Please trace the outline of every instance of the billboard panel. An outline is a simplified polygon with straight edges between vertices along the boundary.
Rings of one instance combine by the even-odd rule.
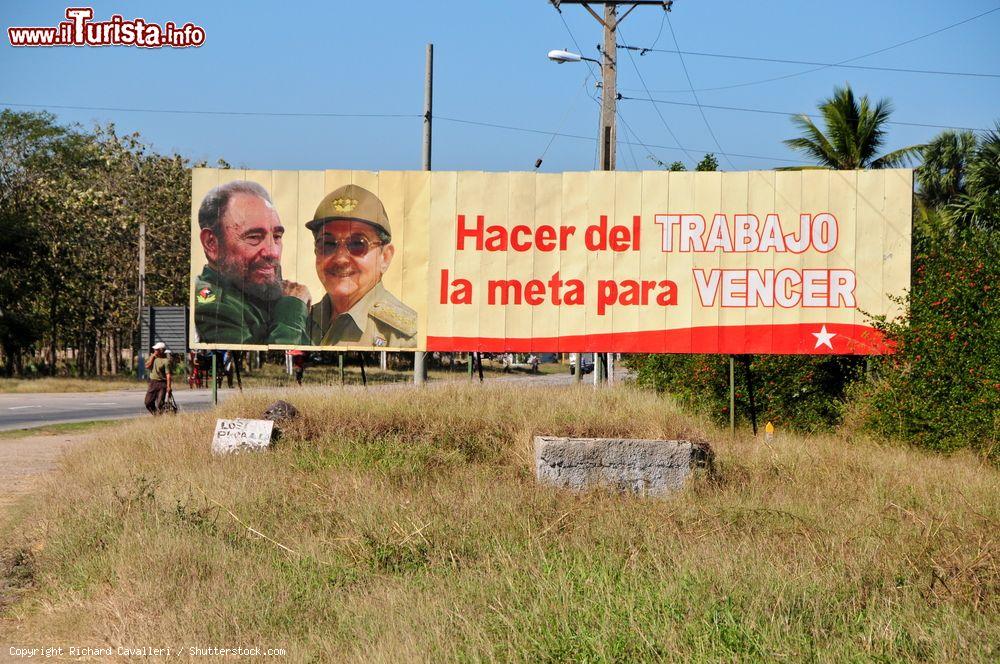
[[[884,339],[870,325],[870,316],[902,313],[894,297],[908,290],[910,277],[912,171],[599,172],[554,174],[461,172],[257,171],[200,168],[193,171],[191,303],[194,347],[420,350],[865,354],[888,352]]]

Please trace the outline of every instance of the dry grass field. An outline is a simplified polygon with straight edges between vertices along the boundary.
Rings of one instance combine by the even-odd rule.
[[[939,456],[847,437],[778,437],[767,444],[744,435],[735,439],[681,413],[668,400],[637,390],[448,384],[426,389],[301,390],[234,397],[214,412],[116,425],[73,451],[39,493],[0,520],[0,645],[254,646],[287,648],[290,661],[914,661],[995,662],[1000,656],[1000,472],[971,456]],[[716,450],[718,467],[669,500],[648,500],[596,492],[579,497],[534,486],[530,439],[535,434],[706,438]],[[258,416],[270,399],[285,393],[302,412],[272,452],[213,459],[208,450],[215,416]]]

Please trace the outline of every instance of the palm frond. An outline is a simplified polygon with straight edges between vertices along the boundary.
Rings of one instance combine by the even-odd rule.
[[[922,144],[904,147],[885,154],[873,160],[870,164],[870,168],[895,168],[905,166],[919,159],[926,145]]]

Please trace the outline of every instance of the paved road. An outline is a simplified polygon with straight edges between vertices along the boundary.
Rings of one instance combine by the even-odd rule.
[[[145,393],[142,389],[115,391],[79,393],[0,394],[0,430],[19,429],[53,424],[97,420],[119,419],[145,415],[144,399]],[[207,409],[211,404],[211,391],[180,389],[173,394],[182,411]],[[219,398],[228,396],[229,390],[222,390]]]

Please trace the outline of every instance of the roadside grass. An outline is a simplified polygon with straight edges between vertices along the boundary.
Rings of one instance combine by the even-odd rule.
[[[92,420],[76,422],[44,425],[19,429],[0,431],[0,439],[11,439],[43,435],[56,435],[86,433],[121,422],[121,420]]]
[[[117,376],[110,377],[75,378],[63,377],[19,378],[0,378],[0,393],[57,393],[80,392],[99,392],[104,391],[146,389],[146,384],[129,377]]]
[[[70,452],[61,469],[21,513],[0,556],[7,599],[0,623],[0,642],[22,645],[244,644],[287,648],[292,661],[771,661],[996,661],[1000,651],[999,471],[968,455],[940,456],[856,438],[780,436],[767,444],[741,433],[735,440],[682,413],[668,400],[632,389],[445,384],[422,390],[278,390],[233,397],[216,411],[121,425]],[[595,492],[578,496],[534,486],[532,434],[649,437],[706,437],[716,450],[716,474],[701,475],[670,500],[650,500]],[[287,397],[302,413],[271,452],[213,459],[208,450],[215,416],[258,416],[270,400]]]

